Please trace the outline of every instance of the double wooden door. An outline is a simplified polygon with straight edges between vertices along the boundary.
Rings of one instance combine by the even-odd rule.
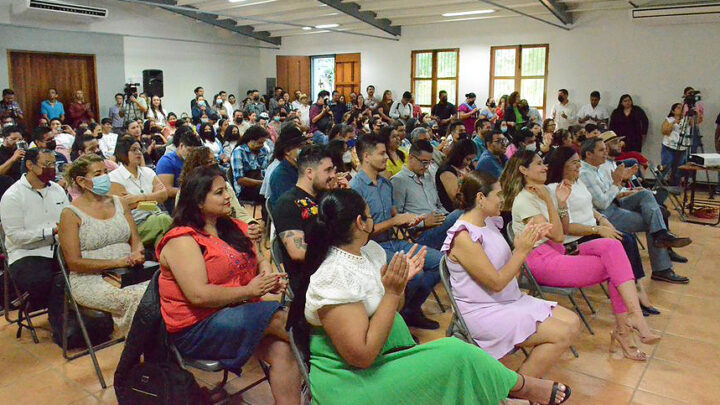
[[[296,90],[300,90],[312,100],[317,96],[311,93],[311,56],[276,56],[277,85],[292,93]],[[351,54],[338,54],[334,56],[335,60],[335,89],[345,96],[348,101],[351,92],[360,93],[361,77],[361,57],[360,53],[355,53]]]
[[[40,104],[48,98],[48,92],[50,88],[56,88],[59,94],[59,100],[63,103],[66,113],[66,121],[69,104],[74,100],[75,90],[83,90],[86,102],[90,103],[97,121],[99,117],[95,56],[82,54],[50,53],[12,50],[8,52],[9,68],[9,82],[24,113],[24,124],[29,128],[34,128],[40,118]]]

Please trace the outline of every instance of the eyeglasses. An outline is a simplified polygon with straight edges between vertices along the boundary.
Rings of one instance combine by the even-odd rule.
[[[411,156],[421,163],[423,167],[428,167],[432,164],[432,160],[423,160],[414,155],[411,154],[410,156]]]

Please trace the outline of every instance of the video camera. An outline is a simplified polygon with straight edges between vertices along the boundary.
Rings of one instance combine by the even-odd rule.
[[[126,101],[127,99],[128,101],[131,96],[137,97],[138,87],[141,83],[126,83],[124,89],[124,94]]]
[[[684,101],[683,99],[684,104],[688,106],[690,109],[694,107],[698,101],[701,101],[701,96],[700,91],[692,91],[685,95],[684,97]]]

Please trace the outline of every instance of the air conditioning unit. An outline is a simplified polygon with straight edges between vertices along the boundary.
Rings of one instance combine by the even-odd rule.
[[[15,19],[27,19],[35,21],[39,19],[47,21],[58,22],[91,22],[108,17],[108,9],[73,4],[60,1],[42,0],[13,0],[12,7],[12,13]]]
[[[720,3],[715,2],[713,3],[695,3],[676,5],[642,7],[631,9],[631,17],[633,21],[650,24],[677,24],[700,23],[716,23],[720,22]]]

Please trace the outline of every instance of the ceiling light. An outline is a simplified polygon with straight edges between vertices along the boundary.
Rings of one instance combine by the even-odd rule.
[[[335,23],[333,24],[328,24],[318,25],[314,27],[318,29],[335,28],[339,26],[339,24],[335,24]]]
[[[312,27],[308,26],[302,27],[302,29],[306,31],[312,30]]]
[[[441,15],[444,17],[465,16],[465,15],[486,14],[492,13],[496,11],[492,9],[484,9],[482,10],[477,10],[471,11],[459,12],[445,13]]]
[[[317,30],[315,31],[307,33],[309,34],[326,33],[328,33],[332,31],[324,30]]]

